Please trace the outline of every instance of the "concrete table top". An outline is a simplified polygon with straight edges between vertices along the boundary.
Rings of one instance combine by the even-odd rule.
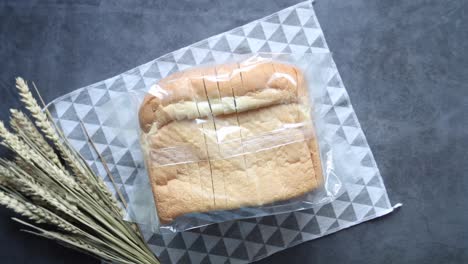
[[[468,263],[468,197],[468,83],[468,2],[463,0],[414,0],[410,1],[332,0],[316,0],[315,9],[356,112],[381,171],[392,202],[402,202],[405,206],[390,215],[278,253],[257,263]],[[297,3],[297,0],[224,1],[200,0],[162,1],[138,0],[85,0],[69,1],[53,0],[39,1],[35,0],[7,1],[0,2],[0,119],[7,119],[8,109],[20,106],[13,86],[15,77],[19,75],[36,82],[46,102],[78,88],[112,76],[164,54],[215,34],[223,32]],[[8,219],[13,215],[3,207],[0,211],[0,258],[2,263],[98,263],[96,259],[18,231],[22,227]]]

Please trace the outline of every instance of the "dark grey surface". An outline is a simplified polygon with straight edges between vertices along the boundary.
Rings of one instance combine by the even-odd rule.
[[[392,214],[321,239],[305,243],[267,258],[260,263],[468,263],[468,207],[466,194],[468,190],[468,84],[468,2],[463,0],[393,0],[318,0],[315,7],[326,37],[385,181],[392,202],[404,202],[404,207]],[[20,106],[13,88],[14,76],[20,75],[37,83],[46,101],[80,87],[115,75],[173,50],[264,16],[298,2],[297,0],[257,1],[240,0],[223,2],[206,0],[188,1],[142,1],[120,0],[108,1],[90,0],[72,1],[31,1],[3,1],[0,6],[0,119],[6,119],[8,108]],[[22,227],[9,221],[10,212],[0,209],[0,259],[2,263],[98,263],[91,258],[17,231]]]

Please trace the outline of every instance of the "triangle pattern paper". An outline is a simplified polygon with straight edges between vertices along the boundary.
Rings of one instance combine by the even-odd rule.
[[[288,25],[295,26],[301,25],[301,23],[297,14],[296,10],[293,10],[289,15],[283,22],[284,25]]]
[[[254,27],[247,36],[249,38],[259,39],[264,40],[266,39],[266,36],[263,30],[261,23],[256,24]]]
[[[234,54],[247,54],[254,51],[265,52],[293,52],[293,57],[300,57],[307,53],[329,52],[326,41],[310,2],[304,2],[279,12],[166,55],[119,75],[91,85],[59,98],[52,102],[49,109],[55,121],[63,130],[71,145],[79,150],[93,169],[97,170],[113,191],[113,186],[105,170],[88,144],[79,122],[83,122],[101,154],[105,158],[118,187],[132,204],[132,192],[141,177],[147,177],[139,144],[138,130],[127,129],[121,130],[122,126],[133,127],[132,118],[119,116],[120,108],[115,106],[116,100],[120,100],[119,106],[126,105],[129,90],[142,90],[141,94],[160,79],[174,72],[190,66],[229,60]],[[206,227],[174,234],[161,234],[144,228],[144,235],[150,247],[163,263],[207,263],[248,263],[265,257],[293,245],[325,235],[393,211],[386,192],[385,186],[351,104],[347,93],[334,62],[330,59],[325,100],[327,111],[323,112],[325,125],[329,133],[346,139],[344,143],[357,164],[354,178],[343,181],[343,191],[333,202],[296,212],[214,224]],[[228,212],[234,216],[255,216],[255,212],[250,209]],[[200,220],[193,215],[194,222]]]

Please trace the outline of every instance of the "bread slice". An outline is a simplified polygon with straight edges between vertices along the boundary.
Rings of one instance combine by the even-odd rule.
[[[304,131],[309,134],[305,136],[308,138],[307,142],[311,157],[314,165],[315,175],[318,186],[323,185],[323,180],[322,167],[319,150],[319,145],[317,140],[317,136],[312,122],[305,123]],[[299,112],[301,115],[300,119],[307,120],[314,120],[310,115],[312,111],[311,98],[309,97],[307,85],[305,78],[301,70],[296,67],[293,67],[296,75],[297,83],[297,93],[298,101],[302,107],[302,111]]]
[[[312,161],[308,158],[309,152],[303,133],[286,128],[289,125],[299,125],[309,120],[299,120],[299,105],[285,104],[267,107],[252,111],[252,110],[238,114],[242,138],[249,145],[251,154],[246,155],[246,162],[249,175],[253,175],[256,179],[259,204],[265,204],[281,200],[285,200],[299,196],[316,187],[317,183],[315,179]],[[295,71],[285,64],[275,65],[268,61],[262,62],[240,64],[243,85],[251,88],[249,93],[268,90],[276,91],[282,89],[288,92],[289,96],[297,98],[296,93],[297,84]],[[263,74],[264,77],[256,79],[260,84],[252,83],[251,77]],[[285,139],[298,142],[279,147]],[[241,89],[235,92],[236,98],[247,91]],[[289,179],[284,179],[282,175],[284,171],[296,172],[284,174],[289,175]],[[295,160],[290,150],[303,158]],[[288,103],[290,97],[286,97],[278,103]],[[289,152],[290,160],[282,160],[285,154]],[[293,175],[300,175],[296,182]],[[304,178],[303,174],[307,174],[308,178]],[[294,186],[293,190],[287,186]]]
[[[312,133],[305,132],[314,128],[310,118],[310,104],[302,98],[306,96],[307,88],[301,72],[293,66],[265,60],[257,60],[228,65],[192,69],[167,77],[151,88],[140,109],[139,116],[142,133],[142,144],[156,202],[159,217],[164,224],[183,214],[261,205],[297,197],[317,188],[323,182],[317,141]],[[225,81],[221,76],[228,76]]]
[[[201,140],[200,141],[199,149],[203,154],[198,162],[200,173],[201,191],[202,191],[201,195],[206,203],[209,210],[215,210],[215,201],[211,165],[209,161],[207,146],[207,137],[205,132],[206,130],[205,125],[208,121],[204,118],[209,114],[210,109],[207,100],[204,84],[203,76],[204,74],[203,69],[196,69],[186,75],[190,82],[190,86],[194,95],[197,107],[198,115],[197,120],[196,118],[197,127],[194,129],[187,128],[187,133],[194,133],[200,136]],[[191,212],[197,212],[193,208]]]
[[[201,125],[195,119],[172,122],[157,130],[144,134],[142,141],[146,145],[147,167],[148,167],[156,202],[158,206],[158,215],[163,224],[172,221],[174,215],[179,215],[191,210],[196,211],[214,210],[214,199],[212,193],[211,171],[209,166],[205,141]],[[187,88],[185,92],[190,95],[191,100],[197,101],[197,95],[193,92],[191,83],[192,79],[185,76],[180,75],[170,80],[164,80],[158,84],[165,88],[180,92]],[[198,109],[197,104],[194,105]]]
[[[300,115],[299,120],[310,120],[310,122],[303,122],[303,129],[305,133],[304,136],[308,139],[307,142],[312,161],[313,161],[316,178],[318,185],[323,184],[322,175],[322,168],[319,154],[317,150],[319,149],[318,143],[316,139],[315,131],[310,114],[312,111],[308,93],[308,89],[302,71],[295,66],[276,62],[271,63],[274,69],[274,74],[270,81],[269,86],[276,87],[287,86],[289,91],[296,91],[295,95],[301,109],[298,113]]]
[[[245,159],[242,143],[239,124],[236,111],[233,88],[241,86],[241,80],[240,73],[235,70],[239,67],[234,63],[221,65],[216,67],[218,87],[221,99],[234,108],[234,112],[229,108],[225,115],[219,116],[215,118],[221,157],[221,166],[223,173],[225,183],[226,199],[226,209],[236,208],[241,204],[247,206],[257,204],[258,199],[255,186],[254,179],[247,174]]]
[[[302,131],[303,130],[290,128],[285,131],[281,131],[289,125],[294,125],[303,121],[297,119],[301,107],[296,104],[283,104],[252,111],[253,110],[239,114],[239,121],[241,128],[242,139],[251,145],[250,154],[246,155],[248,174],[256,176],[258,189],[259,203],[263,204],[290,199],[302,195],[311,190],[317,187],[313,162],[310,158],[310,152]]]
[[[206,123],[203,123],[209,160],[211,167],[211,171],[213,186],[215,208],[222,208],[226,207],[226,198],[223,173],[223,168],[221,158],[217,132],[216,122],[214,113],[223,112],[221,101],[217,85],[216,74],[215,67],[203,68],[204,75],[203,78],[205,90],[210,109],[210,114],[206,119]]]

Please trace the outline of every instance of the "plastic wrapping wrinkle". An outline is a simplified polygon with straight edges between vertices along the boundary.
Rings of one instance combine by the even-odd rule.
[[[216,156],[209,157],[209,160],[216,160],[227,159],[253,153],[264,151],[273,148],[299,142],[304,142],[308,139],[312,138],[314,134],[310,127],[307,131],[303,128],[304,124],[293,124],[292,126],[243,139],[239,138],[226,140],[226,135],[223,135],[223,139],[218,141],[219,154],[218,152]],[[164,148],[151,148],[149,151],[149,158],[154,166],[164,166],[203,161],[207,161],[208,157],[203,158],[198,154],[196,149],[190,145],[181,145],[177,146]],[[240,128],[232,129],[238,133],[240,133]],[[210,137],[214,137],[212,134]]]

